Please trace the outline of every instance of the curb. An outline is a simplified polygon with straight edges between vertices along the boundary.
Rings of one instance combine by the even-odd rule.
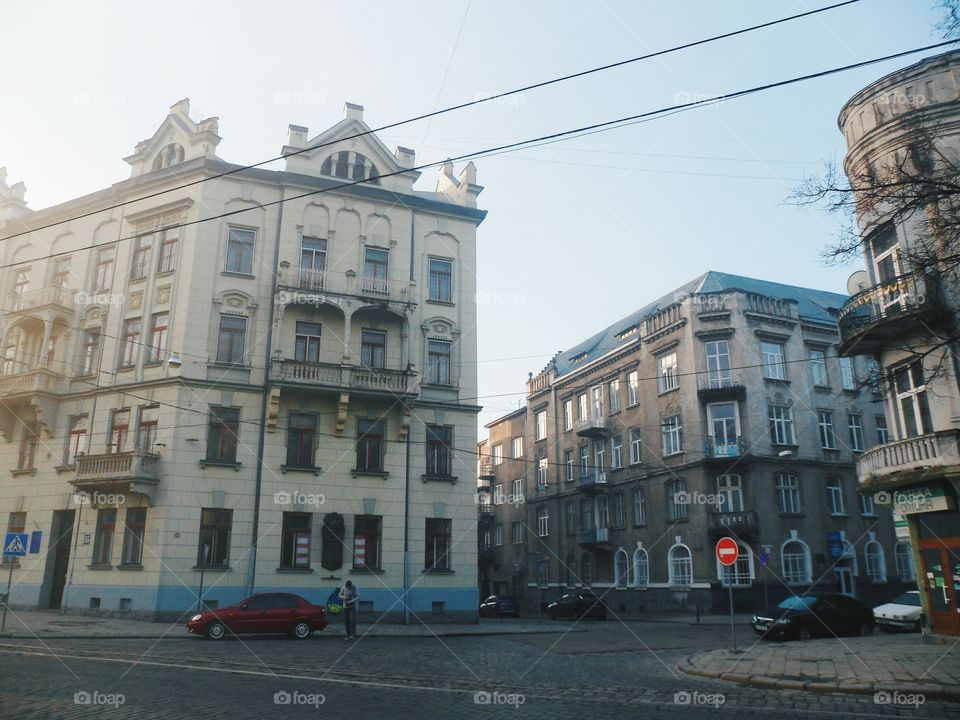
[[[156,640],[194,640],[202,637],[194,633],[173,634],[128,634],[104,635],[48,634],[12,633],[0,633],[0,640],[10,639],[23,640],[125,640],[137,639]],[[440,632],[420,634],[388,633],[377,633],[369,635],[359,635],[358,639],[395,638],[430,639],[437,637],[486,637],[497,636],[502,637],[536,635],[563,635],[564,633],[554,630],[531,630],[529,631],[449,632]],[[587,632],[579,629],[571,632]],[[336,633],[329,633],[332,637]]]
[[[874,682],[846,683],[831,681],[811,681],[764,675],[748,675],[740,673],[709,671],[694,667],[687,660],[676,664],[677,670],[688,675],[720,680],[759,688],[792,690],[821,693],[869,694],[886,693],[921,694],[927,699],[940,700],[960,703],[960,687],[941,685],[912,683],[895,684],[888,682]]]

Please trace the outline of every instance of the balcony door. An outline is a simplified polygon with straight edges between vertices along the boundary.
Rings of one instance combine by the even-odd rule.
[[[327,243],[325,239],[304,236],[301,240],[300,287],[308,289],[322,290],[324,273],[326,269]]]
[[[382,248],[366,247],[364,258],[363,281],[363,291],[368,294],[387,295],[388,291],[387,283],[388,273],[388,251]]]
[[[742,485],[740,476],[735,474],[726,474],[717,477],[718,510],[722,513],[743,512],[744,509]]]
[[[737,403],[730,402],[728,403],[715,403],[707,405],[710,432],[712,440],[712,456],[717,457],[736,457],[739,453],[739,423]]]
[[[724,340],[705,342],[705,348],[707,371],[707,387],[713,389],[729,387],[733,381],[730,370],[730,359],[728,342]]]
[[[593,386],[591,390],[591,414],[593,419],[605,417],[604,407],[603,385]]]
[[[878,283],[882,287],[876,297],[882,314],[899,311],[907,302],[906,289],[902,279],[903,271],[900,247],[897,241],[895,225],[889,225],[877,233],[871,242],[873,253],[876,278]]]

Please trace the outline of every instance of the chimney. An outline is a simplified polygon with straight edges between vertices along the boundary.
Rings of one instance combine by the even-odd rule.
[[[415,166],[415,151],[406,147],[398,146],[395,152],[395,157],[399,165],[404,168],[410,168]]]
[[[288,146],[297,149],[305,148],[307,145],[308,128],[306,127],[290,124],[288,127]]]
[[[363,121],[363,106],[347,102],[344,103],[343,115],[345,119],[354,119],[359,121]]]

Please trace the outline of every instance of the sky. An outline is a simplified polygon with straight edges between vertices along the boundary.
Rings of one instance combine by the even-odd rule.
[[[130,175],[123,158],[153,133],[176,101],[189,96],[193,118],[220,117],[220,157],[246,165],[279,155],[289,123],[308,126],[311,137],[340,120],[344,100],[365,105],[365,121],[374,128],[446,106],[832,4],[833,0],[619,1],[388,0],[305,2],[43,2],[0,3],[4,43],[0,112],[0,161],[11,183],[25,181],[30,208],[40,209],[108,186]],[[865,84],[919,59],[921,54],[569,141],[478,160],[479,204],[490,213],[478,231],[477,274],[480,426],[519,406],[528,374],[539,372],[551,357],[699,274],[712,269],[841,293],[856,266],[829,267],[820,252],[841,230],[844,218],[788,202],[802,178],[822,173],[826,162],[842,160],[846,147],[835,120],[843,104]],[[416,149],[418,164],[865,60],[938,42],[936,0],[863,0],[847,7],[385,131],[382,141]],[[433,191],[437,171],[426,170],[416,188]]]

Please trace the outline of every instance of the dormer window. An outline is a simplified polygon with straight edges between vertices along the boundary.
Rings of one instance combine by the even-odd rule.
[[[179,144],[175,143],[171,143],[160,150],[153,162],[152,170],[155,171],[175,165],[183,162],[185,155],[183,147]]]
[[[369,182],[376,185],[380,185],[379,173],[375,165],[367,157],[352,151],[340,151],[326,158],[321,166],[321,174],[334,177]]]

